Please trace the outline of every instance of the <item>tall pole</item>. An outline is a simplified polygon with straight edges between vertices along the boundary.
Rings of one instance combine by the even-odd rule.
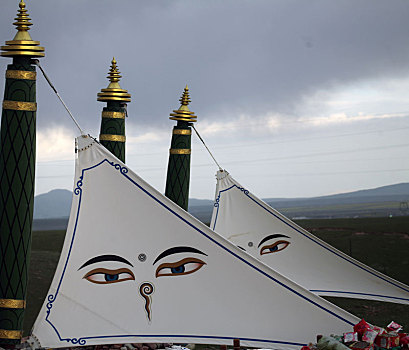
[[[125,130],[126,103],[131,101],[131,96],[128,91],[121,88],[119,84],[119,81],[121,77],[115,58],[113,58],[108,76],[110,83],[106,89],[102,89],[100,93],[98,93],[98,101],[105,102],[108,104],[103,108],[101,125],[99,138],[101,143],[105,147],[125,164],[125,141],[126,143]]]
[[[15,24],[18,31],[13,40],[6,41],[6,45],[1,47],[1,56],[13,58],[13,63],[7,66],[0,134],[0,347],[9,348],[20,342],[22,335],[26,296],[31,243],[31,234],[33,214],[35,167],[36,122],[36,75],[35,68],[30,59],[44,56],[44,48],[39,46],[40,42],[32,40],[28,30],[31,25],[24,1],[21,0]]]
[[[177,121],[177,125],[173,128],[171,143],[171,147],[169,151],[169,157],[165,196],[167,197],[184,209],[188,211],[190,172],[191,146],[191,127],[192,123],[197,121],[197,117],[190,111],[188,107],[190,101],[188,85],[186,85],[184,92],[180,100],[181,104],[180,108],[178,110],[174,110],[169,119]]]

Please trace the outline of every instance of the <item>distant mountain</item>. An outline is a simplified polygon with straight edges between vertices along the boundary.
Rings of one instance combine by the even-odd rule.
[[[263,201],[270,202],[296,201],[305,200],[323,200],[330,199],[353,198],[371,197],[398,196],[409,196],[409,183],[401,183],[399,184],[389,185],[371,189],[360,190],[356,191],[338,194],[307,198],[303,197],[295,198],[267,198]]]
[[[34,205],[34,219],[48,219],[67,218],[70,212],[72,196],[72,192],[67,190],[61,189],[57,189],[46,193],[35,196]],[[209,213],[209,209],[213,204],[213,200],[191,198],[189,201],[189,207],[202,207],[206,208],[205,212]],[[42,224],[40,221],[36,222]]]
[[[71,205],[72,196],[72,192],[68,190],[60,189],[56,189],[46,193],[35,196],[34,203],[34,219],[64,218],[69,216]]]
[[[263,200],[277,209],[285,208],[304,207],[342,206],[340,205],[356,205],[368,203],[392,203],[409,202],[409,183],[402,183],[399,184],[384,186],[378,188],[362,190],[339,194],[316,197],[308,198],[291,198],[287,199],[283,198],[279,199],[269,198]]]
[[[345,193],[332,195],[308,198],[267,198],[263,200],[290,217],[304,216],[309,217],[335,217],[368,216],[403,215],[408,215],[406,208],[409,201],[409,183],[401,183],[392,185],[384,186],[373,189],[368,189]],[[72,192],[67,190],[57,189],[35,197],[34,206],[34,219],[67,218],[70,211]],[[209,222],[213,208],[213,200],[191,198],[189,201],[189,212],[204,222]],[[407,203],[403,207],[403,211],[401,203]]]
[[[290,218],[321,218],[344,217],[372,217],[409,215],[409,183],[401,183],[399,184],[384,186],[377,188],[332,195],[308,198],[268,198],[262,199],[267,203],[278,210],[283,214]],[[212,203],[191,201],[189,204],[189,212],[203,222],[210,222],[213,207]]]
[[[206,206],[213,205],[213,200],[205,199],[200,199],[190,198],[189,201],[189,207],[202,206]]]
[[[380,196],[403,195],[409,195],[409,183],[398,183],[400,184],[389,185],[380,187],[373,189],[368,189],[362,190],[346,193],[327,196],[317,198],[325,198],[323,197],[332,198],[343,198],[347,197],[354,198],[352,197],[375,196]]]

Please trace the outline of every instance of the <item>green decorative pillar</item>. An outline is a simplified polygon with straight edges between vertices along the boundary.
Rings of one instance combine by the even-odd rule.
[[[18,31],[13,40],[6,41],[6,45],[1,47],[1,56],[14,58],[12,64],[8,65],[6,73],[6,80],[2,110],[0,137],[0,347],[9,348],[20,342],[22,335],[28,275],[28,267],[30,256],[34,193],[36,126],[36,75],[35,68],[30,59],[44,56],[44,48],[39,46],[40,42],[32,40],[28,31],[32,24],[25,8],[25,3],[21,0],[15,24]]]
[[[197,121],[196,117],[193,113],[189,111],[188,105],[190,101],[189,96],[189,90],[186,84],[182,98],[180,99],[181,105],[178,110],[174,110],[169,119],[177,121],[177,125],[173,128],[166,183],[165,196],[172,200],[182,208],[188,210],[190,172],[191,142],[191,127],[192,123]]]
[[[126,143],[125,130],[126,102],[131,102],[131,96],[128,91],[121,88],[119,84],[119,81],[121,77],[115,58],[113,58],[108,76],[110,83],[106,89],[102,89],[100,93],[98,93],[98,101],[106,102],[107,106],[103,108],[102,117],[99,140],[101,144],[107,148],[112,153],[123,162],[125,163],[125,141]]]

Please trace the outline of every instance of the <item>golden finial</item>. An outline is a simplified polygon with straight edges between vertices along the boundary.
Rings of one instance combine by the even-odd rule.
[[[197,118],[194,114],[194,113],[189,110],[188,106],[191,101],[189,95],[189,89],[187,84],[182,95],[182,96],[179,101],[181,102],[181,105],[178,110],[173,110],[173,112],[175,112],[170,114],[171,117],[169,119],[173,120],[191,122],[196,122]]]
[[[29,28],[32,24],[30,21],[30,19],[26,9],[25,10],[26,5],[23,0],[21,0],[19,4],[19,8],[17,16],[15,19],[17,21],[12,24],[16,25],[18,32],[14,38],[14,40],[32,40],[29,34],[28,33]],[[19,39],[17,39],[17,36],[22,37]]]
[[[39,46],[41,42],[37,41],[33,41],[28,31],[32,24],[28,15],[25,2],[21,0],[19,4],[19,8],[16,19],[15,17],[16,22],[12,23],[17,27],[17,32],[14,38],[10,41],[6,41],[6,46],[2,46],[1,48],[4,52],[1,52],[1,56],[7,56],[5,57],[16,56],[44,57],[44,47]]]
[[[180,100],[178,100],[182,103],[180,104],[187,106],[191,101],[189,97],[189,91],[188,86],[187,84],[184,90],[184,92]]]
[[[114,56],[111,62],[110,70],[107,77],[109,79],[110,83],[106,89],[101,89],[101,91],[98,95],[98,101],[106,102],[110,101],[131,102],[131,96],[127,90],[122,89],[119,83],[120,78],[122,77],[118,69],[117,62]]]
[[[117,62],[115,59],[115,57],[113,57],[113,59],[111,62],[111,67],[107,77],[110,81],[111,82],[119,82],[119,81],[122,76],[121,76],[117,66]]]

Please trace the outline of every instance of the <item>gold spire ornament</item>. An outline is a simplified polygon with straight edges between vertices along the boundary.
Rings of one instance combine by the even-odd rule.
[[[101,92],[96,96],[98,96],[97,100],[104,102],[112,101],[127,102],[131,102],[131,96],[127,90],[120,88],[119,81],[122,76],[121,76],[117,66],[117,62],[114,57],[111,62],[111,66],[107,78],[109,79],[110,83],[106,89],[101,89]]]
[[[32,24],[28,15],[25,2],[21,0],[19,4],[19,8],[18,13],[16,19],[15,17],[16,22],[12,23],[17,27],[17,32],[13,40],[5,42],[6,46],[1,46],[1,56],[8,57],[20,56],[39,57],[44,57],[45,55],[44,51],[45,51],[44,47],[38,46],[40,45],[40,41],[33,41],[28,31]]]
[[[185,86],[184,92],[180,100],[181,104],[180,108],[177,110],[173,110],[174,113],[171,113],[169,119],[178,121],[195,122],[197,121],[197,116],[193,115],[195,114],[189,110],[188,106],[191,101],[189,96],[189,92],[188,85]]]

